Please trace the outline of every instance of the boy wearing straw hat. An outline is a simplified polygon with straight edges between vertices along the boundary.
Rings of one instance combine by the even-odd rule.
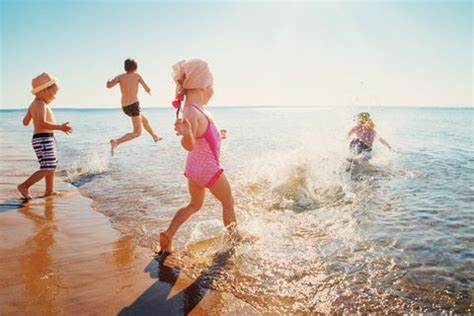
[[[28,126],[33,120],[34,130],[32,145],[38,159],[40,165],[40,169],[32,174],[30,177],[17,187],[22,196],[27,200],[31,199],[29,188],[34,184],[44,178],[46,186],[44,196],[54,195],[54,182],[55,170],[58,162],[57,157],[56,142],[53,134],[54,130],[59,130],[69,135],[73,131],[68,122],[61,124],[56,124],[55,119],[50,104],[54,100],[59,88],[57,84],[57,80],[46,73],[43,73],[32,80],[32,92],[36,97],[29,107],[27,112],[23,120],[23,125]]]

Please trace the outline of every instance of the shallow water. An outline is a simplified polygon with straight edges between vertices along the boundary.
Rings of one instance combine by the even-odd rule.
[[[474,111],[470,109],[402,108],[369,108],[380,134],[398,150],[390,153],[379,143],[374,146],[375,155],[369,165],[346,172],[347,142],[344,136],[352,125],[352,115],[367,108],[350,109],[277,107],[273,108],[209,108],[220,127],[228,129],[228,139],[222,142],[222,163],[233,187],[239,224],[245,239],[236,245],[196,246],[201,240],[225,234],[219,204],[209,195],[203,208],[176,235],[175,247],[180,250],[173,258],[189,276],[200,277],[202,286],[228,292],[249,303],[262,312],[294,313],[301,312],[354,312],[383,311],[388,312],[473,311],[474,253]],[[110,110],[57,110],[57,121],[68,120],[76,131],[71,137],[57,133],[60,159],[59,173],[80,188],[81,193],[93,199],[93,207],[108,216],[117,229],[134,237],[139,244],[156,250],[159,231],[166,227],[177,208],[187,201],[186,181],[182,174],[185,155],[172,128],[174,113],[171,109],[144,109],[153,126],[165,139],[157,145],[144,133],[141,138],[120,147],[115,157],[109,158],[108,140],[131,130],[131,123],[118,109]],[[26,176],[36,169],[35,156],[30,146],[31,130],[21,127],[22,111],[1,111],[1,122],[2,174]],[[10,170],[7,165],[10,160],[24,160],[25,170]]]

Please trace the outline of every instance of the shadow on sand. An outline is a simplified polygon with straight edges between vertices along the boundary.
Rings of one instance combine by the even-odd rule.
[[[217,274],[220,275],[226,268],[230,258],[232,257],[234,250],[231,248],[217,254],[214,258],[210,266],[201,273],[192,283],[169,298],[171,291],[176,292],[173,288],[182,272],[177,266],[167,266],[165,262],[168,254],[163,254],[154,258],[147,266],[144,271],[149,273],[151,278],[159,279],[151,286],[129,306],[121,310],[118,315],[122,316],[127,315],[186,315],[192,311],[201,301],[209,290],[209,286]]]
[[[14,199],[10,200],[4,200],[0,202],[0,213],[16,210],[17,210],[24,207],[28,202],[28,200],[24,199]]]

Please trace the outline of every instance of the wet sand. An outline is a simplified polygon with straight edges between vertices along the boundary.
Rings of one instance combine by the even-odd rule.
[[[122,235],[112,228],[108,218],[90,208],[90,200],[80,195],[75,188],[57,180],[56,190],[60,191],[59,197],[35,198],[28,203],[21,204],[15,186],[25,179],[17,177],[1,176],[0,185],[0,315],[35,314],[59,315],[63,314],[178,315],[182,314],[201,315],[233,314],[252,315],[257,313],[252,307],[229,294],[208,290],[199,284],[199,279],[193,280],[184,275],[179,268],[172,265],[172,257],[156,260],[151,250],[137,246],[130,237]],[[37,196],[44,190],[41,184],[32,189],[33,196]]]

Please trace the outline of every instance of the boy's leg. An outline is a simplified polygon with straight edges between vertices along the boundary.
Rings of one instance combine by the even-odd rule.
[[[157,142],[161,140],[162,138],[155,133],[152,128],[146,116],[145,115],[141,115],[142,117],[142,122],[143,126],[147,132],[151,135],[154,141]]]
[[[226,174],[222,174],[214,185],[210,189],[211,193],[221,202],[223,209],[223,220],[225,228],[232,229],[236,224],[236,218],[234,208],[234,202],[230,185],[225,175]]]
[[[133,132],[129,133],[126,134],[119,138],[114,140],[110,140],[111,146],[111,152],[112,156],[114,155],[115,151],[118,146],[119,145],[123,143],[131,140],[140,136],[141,134],[141,125],[142,127],[141,115],[131,117],[133,126]]]
[[[190,195],[191,201],[187,206],[180,208],[174,216],[167,230],[160,233],[160,245],[161,251],[172,252],[172,240],[175,234],[178,229],[187,219],[201,208],[203,204],[205,196],[205,188],[200,186],[194,182],[188,179],[188,188]]]
[[[47,175],[45,177],[46,188],[45,189],[45,196],[50,196],[55,194],[54,189],[55,171],[49,171]]]
[[[29,178],[19,185],[18,184],[17,188],[21,194],[25,199],[31,199],[31,197],[29,194],[29,188],[36,183],[46,176],[50,171],[39,170],[32,174]]]

